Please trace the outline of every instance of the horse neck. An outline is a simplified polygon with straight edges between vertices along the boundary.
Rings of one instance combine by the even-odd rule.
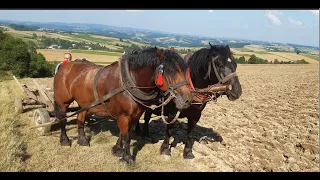
[[[190,70],[191,78],[194,88],[204,88],[208,87],[209,83],[210,82],[206,79],[204,79],[206,72],[202,72],[200,71],[198,76],[193,76],[193,72],[195,71],[194,67],[191,66],[190,68],[189,66]],[[188,61],[191,59],[186,60]]]
[[[155,83],[155,68],[150,67],[136,68],[130,67],[131,75],[133,81],[137,87],[151,87],[149,88],[140,88],[140,90],[146,92],[150,92],[156,86]]]

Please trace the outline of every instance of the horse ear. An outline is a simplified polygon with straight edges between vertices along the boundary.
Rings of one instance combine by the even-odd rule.
[[[161,60],[165,58],[163,57],[165,57],[163,52],[159,49],[156,49],[156,53],[160,58]]]
[[[157,49],[159,49],[155,46],[154,48]]]
[[[226,48],[230,51],[230,47],[227,45],[226,44]]]
[[[213,48],[212,44],[209,42],[210,47]]]

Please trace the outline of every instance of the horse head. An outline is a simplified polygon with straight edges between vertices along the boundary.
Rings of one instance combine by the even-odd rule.
[[[240,82],[236,73],[237,65],[236,61],[235,61],[232,53],[228,45],[212,45],[209,42],[210,48],[203,48],[195,52],[189,59],[188,64],[191,70],[192,79],[195,85],[199,88],[204,88],[209,85],[220,84],[228,85],[232,85],[232,90],[223,93],[222,95],[227,95],[228,99],[232,101],[236,100],[241,97],[242,92],[242,88]]]
[[[235,61],[232,53],[228,45],[213,45],[209,42],[211,54],[212,55],[211,60],[210,67],[212,67],[213,71],[209,72],[208,70],[208,77],[210,82],[211,80],[211,84],[218,84],[216,83],[224,84],[228,84],[232,85],[232,89],[233,90],[229,91],[222,93],[227,96],[229,100],[233,101],[238,99],[241,96],[242,92],[242,88],[238,77],[236,73],[237,65],[236,61]]]
[[[175,51],[167,50],[161,50],[156,48],[156,52],[159,58],[160,64],[156,70],[155,83],[164,94],[165,96],[169,95],[173,97],[173,101],[175,104],[177,109],[181,110],[186,109],[191,105],[192,99],[192,94],[189,86],[190,82],[188,81],[187,74],[188,73],[187,69],[188,67],[185,61]]]
[[[165,97],[172,98],[177,108],[180,110],[188,108],[191,104],[192,98],[192,94],[189,88],[189,83],[186,77],[187,75],[187,65],[183,59],[175,52],[168,50],[158,49],[157,47],[154,47],[142,50],[132,51],[122,56],[127,57],[129,64],[133,65],[133,66],[142,68],[146,70],[145,66],[151,67],[151,70],[149,67],[148,73],[155,73],[150,75],[146,73],[140,82],[145,81],[149,81],[153,83],[162,93]],[[143,72],[138,72],[135,74],[140,74]]]

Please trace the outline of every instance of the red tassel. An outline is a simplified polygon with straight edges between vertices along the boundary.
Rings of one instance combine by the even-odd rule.
[[[163,86],[164,82],[163,81],[163,75],[160,73],[158,73],[157,82],[157,86]]]

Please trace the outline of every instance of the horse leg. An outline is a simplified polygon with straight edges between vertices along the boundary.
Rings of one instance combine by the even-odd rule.
[[[146,111],[144,117],[144,121],[142,134],[142,138],[146,137],[150,137],[149,130],[149,122],[151,118],[152,112],[153,111],[147,110]]]
[[[57,102],[54,102],[54,109],[55,115],[59,122],[58,125],[59,125],[61,130],[60,137],[60,142],[61,146],[71,146],[71,142],[68,137],[66,133],[66,128],[67,120],[62,118],[66,118],[66,114],[69,104],[66,104],[60,103],[60,107]],[[60,119],[64,119],[62,120]]]
[[[194,139],[191,133],[192,133],[193,130],[200,118],[201,114],[199,114],[195,112],[192,117],[188,117],[188,122],[187,139],[185,145],[184,151],[183,154],[183,158],[186,159],[192,159],[196,156],[193,155],[192,148],[195,140]]]
[[[123,150],[123,145],[121,137],[121,133],[119,133],[119,137],[117,141],[115,146],[113,146],[112,150],[112,154],[119,157],[122,157],[124,151]]]
[[[88,112],[84,111],[80,113],[77,116],[78,132],[78,139],[77,143],[81,146],[90,146],[90,144],[88,140],[85,135],[84,128],[86,117],[86,113]]]
[[[121,143],[123,144],[123,149],[122,160],[123,160],[130,165],[131,163],[132,165],[134,161],[132,156],[130,152],[130,144],[131,140],[129,131],[130,129],[130,121],[129,117],[124,116],[120,116],[117,121],[118,126],[120,130]]]
[[[166,155],[171,156],[171,148],[169,144],[170,138],[171,136],[172,138],[172,133],[174,125],[177,122],[175,122],[171,124],[167,124],[166,127],[166,133],[165,138],[162,144],[160,149],[160,153]],[[169,115],[168,118],[173,119],[173,117]],[[168,122],[170,122],[169,120]]]
[[[138,136],[142,135],[141,134],[140,124],[139,120],[136,124],[135,129],[135,134]]]

